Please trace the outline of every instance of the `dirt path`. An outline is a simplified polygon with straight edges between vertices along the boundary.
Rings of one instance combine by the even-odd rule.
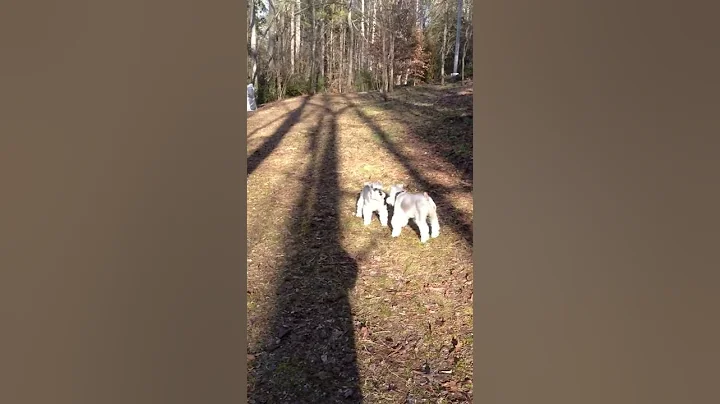
[[[397,91],[387,103],[375,95],[321,95],[291,99],[260,108],[248,118],[248,338],[249,398],[251,403],[472,402],[472,90],[468,87],[417,87]],[[376,217],[368,228],[354,215],[356,196],[364,182],[372,180],[388,185],[403,182],[410,191],[429,191],[438,206],[442,234],[422,246],[416,232],[406,227],[398,239],[390,238],[390,228],[381,227]]]

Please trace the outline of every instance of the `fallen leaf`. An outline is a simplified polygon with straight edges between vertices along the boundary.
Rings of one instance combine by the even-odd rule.
[[[453,380],[450,380],[450,381],[443,383],[442,386],[451,391],[456,392],[459,390],[457,382]]]

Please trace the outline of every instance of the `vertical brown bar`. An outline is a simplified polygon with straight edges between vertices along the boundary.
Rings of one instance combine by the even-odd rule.
[[[208,3],[156,0],[118,2],[17,3],[4,7],[0,20],[2,118],[0,122],[0,182],[2,189],[0,220],[0,403],[113,403],[244,402],[245,189],[243,185],[245,138],[245,87],[243,2]]]
[[[618,2],[564,1],[521,3],[501,1],[476,1],[475,93],[476,276],[476,403],[684,403],[719,402],[717,383],[720,335],[718,321],[718,187],[718,95],[717,12],[709,2]]]

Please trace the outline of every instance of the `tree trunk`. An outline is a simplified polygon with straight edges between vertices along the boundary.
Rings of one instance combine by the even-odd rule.
[[[292,17],[295,19],[294,29],[295,51],[295,57],[299,65],[301,55],[301,15],[302,17],[301,10],[301,0],[295,0],[295,13],[297,14]],[[300,65],[297,69],[299,70]]]
[[[366,41],[367,35],[366,36],[365,23],[366,16],[365,11],[366,11],[365,4],[365,0],[361,0],[361,15],[360,26],[361,38],[360,61],[359,68],[365,68]]]
[[[296,10],[295,9],[295,3],[291,3],[290,8],[290,35],[291,39],[290,44],[290,73],[293,74],[295,73],[296,44],[294,34],[295,36],[295,24],[296,20],[295,15]]]
[[[336,64],[334,48],[334,44],[333,25],[331,20],[330,25],[328,44],[329,54],[328,56],[327,85],[331,87],[334,79],[334,69]]]
[[[354,32],[352,24],[352,11],[353,1],[351,0],[348,7],[348,28],[349,32],[348,55],[348,66],[347,87],[348,91],[351,91],[353,82],[353,64],[354,60],[353,56],[354,44]]]
[[[338,90],[341,94],[343,91],[343,71],[345,52],[345,48],[346,28],[347,27],[343,26],[342,31],[340,38],[340,47],[339,60],[340,64],[338,70]]]
[[[275,6],[271,0],[268,0],[268,11],[267,20],[270,21],[267,31],[268,45],[268,56],[270,59],[268,62],[268,72],[275,77],[275,93],[280,100],[280,73],[276,67],[280,65],[276,63],[275,48],[275,41],[277,29],[277,25],[274,20],[275,18]]]
[[[311,33],[310,56],[310,91],[312,95],[316,93],[316,51],[316,32],[315,28],[316,24],[316,19],[315,2],[311,1],[310,3],[311,7]]]
[[[471,40],[470,33],[471,24],[468,24],[465,34],[465,42],[463,48],[463,52],[461,66],[461,81],[464,81],[465,75],[464,76],[465,68],[465,60],[467,56],[467,52],[469,44]]]
[[[383,29],[381,34],[382,46],[382,91],[385,95],[388,91],[389,85],[388,80],[389,82],[388,75],[388,60],[386,50],[386,30]]]
[[[250,54],[252,63],[251,72],[251,80],[256,92],[258,88],[258,81],[257,68],[258,63],[257,40],[257,22],[256,11],[254,1],[250,0],[250,28],[251,32],[250,47]]]
[[[444,22],[443,29],[443,38],[441,46],[441,50],[440,61],[441,67],[440,71],[441,79],[441,85],[445,85],[445,60],[447,44],[447,33],[448,29],[447,18],[447,1],[450,0],[446,0],[446,5]]]
[[[323,79],[322,83],[323,87],[323,91],[325,91],[326,85],[326,75],[325,70],[326,72],[325,56],[326,52],[325,29],[325,22],[324,19],[321,23],[320,32],[320,50],[319,65],[320,63],[319,72],[319,76]]]
[[[395,78],[394,72],[395,54],[394,49],[395,51],[395,46],[394,23],[389,40],[390,46],[389,74],[389,77]],[[393,92],[394,88],[394,80],[391,80],[389,88],[389,92]]]
[[[461,22],[462,20],[463,0],[458,0],[457,3],[456,31],[455,49],[453,71],[454,75],[458,73],[458,64],[460,44]]]
[[[374,41],[376,32],[376,28],[377,6],[377,1],[379,0],[373,0],[372,13],[371,32],[370,39],[370,43],[374,45]]]

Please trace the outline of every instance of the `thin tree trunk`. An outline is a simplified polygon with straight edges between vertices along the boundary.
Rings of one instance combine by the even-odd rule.
[[[353,80],[353,64],[354,60],[353,56],[354,44],[354,32],[352,24],[352,10],[353,2],[354,1],[350,0],[348,11],[348,28],[349,32],[348,55],[348,66],[347,87],[349,92],[352,88]]]
[[[386,31],[384,28],[381,35],[382,45],[382,84],[383,92],[385,95],[388,91],[389,86],[388,79],[388,60],[386,50]]]
[[[365,23],[366,15],[365,0],[361,0],[361,14],[360,27],[362,42],[361,40],[360,61],[359,68],[365,68],[366,42],[367,34],[366,36]]]
[[[393,79],[390,83],[389,90],[392,93],[394,89],[394,80],[395,76],[394,74],[395,54],[394,50],[395,50],[394,24],[392,24],[393,29],[390,36],[389,40],[390,44],[390,52],[389,69],[390,69],[389,73],[389,77]]]
[[[310,61],[310,91],[312,95],[316,93],[316,39],[316,32],[315,28],[316,24],[316,19],[315,2],[311,1],[311,28]]]
[[[291,3],[290,8],[290,35],[291,39],[290,44],[290,73],[293,74],[295,73],[296,43],[294,35],[295,35],[295,24],[296,20],[295,15],[296,10],[295,7],[295,3]]]
[[[325,74],[326,69],[325,58],[326,51],[325,30],[325,20],[321,21],[320,34],[320,54],[319,61],[320,65],[319,72],[319,76],[323,78],[322,83],[323,91],[325,91],[327,83],[326,80],[326,72]]]
[[[301,54],[301,4],[301,0],[295,0],[295,11],[296,15],[292,16],[295,21],[294,27],[295,53],[295,57],[299,65]],[[297,69],[299,70],[300,65]]]
[[[328,44],[329,51],[328,60],[329,67],[328,68],[327,77],[328,83],[327,83],[331,88],[334,78],[334,71],[336,62],[335,59],[334,45],[333,24],[331,20],[330,25]]]
[[[456,28],[456,32],[455,49],[453,71],[453,75],[456,75],[458,72],[458,64],[460,45],[461,22],[462,20],[463,0],[457,0],[457,7]]]
[[[450,0],[446,0],[446,4],[443,29],[443,38],[441,48],[440,62],[441,66],[440,72],[441,78],[441,85],[445,85],[445,60],[447,44],[447,33],[448,29],[447,18],[447,2]]]
[[[379,0],[373,0],[372,11],[371,33],[370,38],[370,43],[374,45],[374,41],[376,32],[376,28],[377,6],[377,1]]]
[[[275,16],[275,8],[272,0],[268,0],[269,9],[268,10],[267,20],[271,21],[267,31],[268,45],[268,56],[269,58],[268,69],[271,74],[275,76],[276,93],[278,98],[281,96],[280,77],[279,69],[275,69],[279,64],[276,63],[275,48],[277,24],[274,20]]]
[[[467,52],[470,41],[471,41],[470,32],[471,25],[470,24],[466,27],[465,38],[465,42],[463,48],[463,52],[461,66],[461,81],[464,81],[465,76],[464,71],[465,73],[465,60],[467,56]]]
[[[252,62],[251,75],[251,80],[256,92],[258,88],[258,81],[257,68],[258,62],[257,39],[257,22],[256,11],[254,1],[250,0],[250,28],[251,32],[250,47],[250,54]]]

